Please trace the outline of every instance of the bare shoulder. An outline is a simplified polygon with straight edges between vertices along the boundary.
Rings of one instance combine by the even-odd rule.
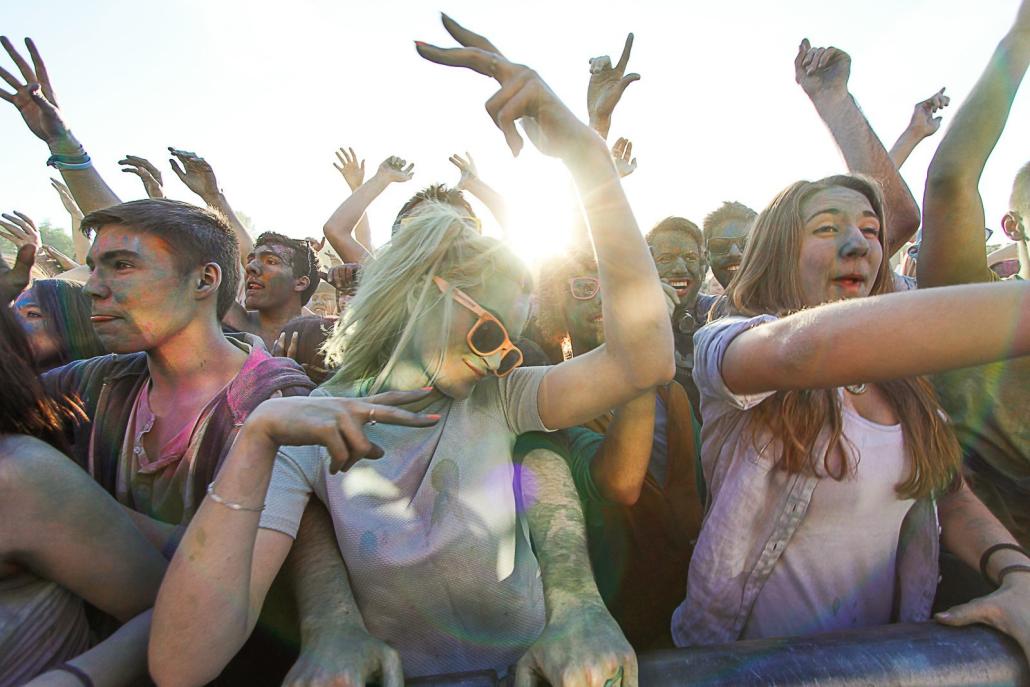
[[[9,434],[0,436],[0,495],[0,500],[9,502],[18,495],[23,495],[34,486],[66,478],[68,473],[72,474],[80,469],[65,455],[45,442],[27,435]]]

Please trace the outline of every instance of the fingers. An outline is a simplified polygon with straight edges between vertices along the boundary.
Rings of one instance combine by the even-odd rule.
[[[22,88],[22,85],[11,74],[1,67],[0,68],[0,77],[10,85],[16,92]],[[10,101],[13,102],[13,97],[5,93]]]
[[[639,669],[636,655],[632,654],[623,662],[624,670],[623,687],[638,687],[639,683]]]
[[[997,627],[996,621],[996,607],[984,597],[951,608],[943,612],[934,615],[934,619],[943,624],[951,626],[961,626],[978,623],[983,623]]]
[[[807,38],[804,38],[799,45],[797,54],[794,61],[796,73],[802,69],[803,65],[802,63],[810,48],[810,44]]]
[[[34,222],[31,218],[17,210],[12,211],[20,220],[19,224],[23,226],[26,230],[34,233],[37,232]]]
[[[514,687],[533,687],[539,684],[539,682],[531,660],[524,656],[516,665],[515,677],[514,682]]]
[[[625,151],[624,157],[628,159],[632,157],[633,146],[632,142],[627,139],[623,139],[626,140]]]
[[[0,41],[5,49],[20,71],[26,83],[38,83],[35,75],[28,63],[13,46],[7,37],[0,37]]]
[[[823,69],[841,54],[842,52],[832,47],[827,49],[820,55],[816,69],[821,70]]]
[[[44,97],[53,105],[57,107],[57,102],[54,95],[50,79],[44,63],[32,39],[25,37],[25,43],[33,63],[35,73],[37,82],[40,83]]]
[[[19,292],[29,283],[32,268],[35,261],[36,251],[35,247],[29,244],[25,244],[20,247],[17,254],[15,264],[5,277],[5,281],[9,285],[13,283],[20,285]]]
[[[627,37],[622,54],[616,68],[616,70],[620,76],[625,73],[626,67],[627,67],[634,40],[634,35],[631,31]]]
[[[627,75],[620,80],[620,87],[619,91],[620,95],[625,91],[628,86],[632,83],[640,80],[640,75],[636,73],[631,74]]]
[[[495,78],[502,83],[512,74],[512,65],[503,56],[477,48],[442,48],[424,43],[416,43],[416,49],[423,58],[441,65],[462,67],[470,69],[483,75]]]
[[[170,157],[169,163],[173,171],[180,180],[185,184],[187,177],[185,172],[179,165],[176,159]]]
[[[283,357],[282,355],[284,347],[285,333],[284,331],[280,333],[272,347],[272,353],[273,357]]]
[[[532,71],[525,70],[513,80],[507,83],[486,102],[486,109],[496,125],[504,135],[505,139],[516,158],[524,146],[524,142],[515,125],[515,121],[522,116],[529,113],[525,111],[531,92],[523,87],[532,76]]]
[[[299,331],[294,331],[291,336],[289,345],[286,351],[286,357],[296,360],[298,348],[299,336]]]
[[[404,681],[401,661],[398,653],[391,649],[385,650],[381,662],[381,670],[382,674],[381,683],[382,687],[403,687]]]
[[[441,19],[444,26],[448,33],[462,46],[476,48],[501,56],[504,55],[488,39],[463,27],[446,14],[441,12]]]

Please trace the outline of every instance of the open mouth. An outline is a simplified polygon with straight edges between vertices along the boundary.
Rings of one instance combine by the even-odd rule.
[[[675,289],[678,296],[684,296],[689,293],[693,283],[691,279],[671,279],[666,282]]]
[[[866,282],[866,278],[864,276],[857,274],[849,274],[837,277],[833,279],[833,282],[846,291],[860,291]]]
[[[263,284],[259,281],[253,280],[248,280],[246,283],[246,290],[249,291],[257,290],[261,290],[265,288]]]
[[[739,270],[740,264],[741,263],[734,263],[736,264],[729,265],[725,267],[726,272],[734,273]]]

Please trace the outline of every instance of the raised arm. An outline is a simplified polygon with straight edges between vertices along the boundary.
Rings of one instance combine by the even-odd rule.
[[[12,94],[0,88],[0,97],[16,107],[31,132],[47,144],[52,155],[48,163],[58,169],[81,210],[86,213],[121,203],[93,166],[84,148],[66,125],[59,110],[47,70],[32,39],[26,38],[25,43],[32,61],[32,66],[16,51],[7,37],[0,37],[0,42],[16,65],[25,81],[24,85],[8,72],[0,67],[0,77],[14,90]]]
[[[471,32],[445,17],[445,28],[464,48],[444,49],[422,43],[416,45],[422,57],[444,65],[465,67],[496,79],[502,87],[487,103],[487,110],[517,156],[524,144],[514,122],[521,120],[531,141],[542,153],[562,159],[573,176],[588,223],[599,265],[606,344],[591,352],[550,368],[540,387],[538,406],[544,425],[555,429],[578,425],[672,379],[675,371],[672,331],[660,282],[652,259],[625,196],[606,144],[596,133],[577,119],[532,69],[508,61],[487,39]]]
[[[980,78],[967,98],[956,113],[929,166],[924,196],[925,221],[918,263],[918,278],[921,286],[936,286],[991,280],[991,274],[986,262],[986,248],[984,238],[985,214],[978,186],[987,160],[1004,130],[1014,98],[1030,62],[1030,0],[1023,0],[1014,24],[998,45]]]
[[[889,154],[895,165],[899,170],[915,148],[921,141],[933,135],[939,130],[942,120],[940,116],[934,116],[937,112],[950,104],[950,98],[944,94],[945,87],[929,98],[916,104],[909,124],[896,141]]]
[[[461,175],[456,188],[468,191],[486,205],[506,237],[509,223],[508,208],[503,196],[483,181],[479,174],[472,156],[467,151],[464,158],[457,154],[452,155],[448,160],[460,170]]]
[[[364,183],[365,173],[365,160],[358,161],[358,157],[352,148],[345,149],[341,147],[336,154],[339,163],[334,163],[334,167],[339,171],[350,188],[352,193]],[[370,254],[373,249],[370,223],[368,219],[367,213],[363,213],[354,231],[354,239]]]
[[[607,140],[613,113],[625,90],[632,83],[641,79],[638,73],[625,74],[635,37],[631,32],[627,37],[623,52],[617,65],[613,68],[610,57],[606,55],[589,59],[590,75],[587,96],[588,116],[590,125],[603,139]]]
[[[70,227],[74,249],[76,263],[85,264],[87,254],[91,245],[90,239],[80,231],[80,225],[84,215],[72,196],[70,191],[65,184],[51,177],[52,186],[58,194],[64,207],[69,214],[71,223]]]
[[[246,266],[246,257],[254,251],[253,238],[235,213],[219,186],[211,165],[204,159],[191,152],[176,149],[169,147],[169,151],[173,157],[169,161],[173,171],[188,188],[202,198],[208,207],[221,213],[229,222],[238,242],[242,266]]]
[[[728,345],[722,365],[723,380],[735,394],[756,394],[769,391],[826,388],[931,374],[1030,354],[1030,284],[1014,282],[1002,284],[983,284],[919,290],[843,301],[814,307],[743,332]],[[892,341],[889,356],[875,342]]]
[[[550,684],[617,685],[637,687],[637,658],[601,599],[592,574],[586,540],[585,523],[573,480],[565,461],[558,455],[546,449],[537,449],[529,452],[523,460],[524,474],[532,476],[533,489],[523,494],[533,547],[540,565],[547,619],[545,629],[516,666],[515,687],[529,687],[535,683],[535,675],[543,676]]]
[[[799,46],[795,61],[795,79],[812,101],[821,118],[829,129],[845,160],[849,171],[867,175],[878,181],[883,189],[886,204],[887,258],[900,250],[918,229],[920,222],[919,207],[891,158],[848,90],[851,61],[848,54],[836,48],[812,48],[807,38]]]
[[[144,158],[132,155],[128,155],[118,162],[123,165],[122,172],[134,174],[139,177],[149,198],[164,198],[163,187],[163,178],[161,172],[150,162]]]
[[[381,163],[376,173],[367,181],[355,190],[333,213],[322,228],[330,245],[345,262],[361,263],[371,254],[353,235],[354,230],[370,205],[390,184],[408,182],[413,176],[414,163],[409,164],[401,158],[392,155]]]

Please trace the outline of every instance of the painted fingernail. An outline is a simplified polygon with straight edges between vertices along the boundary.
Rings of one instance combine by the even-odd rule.
[[[429,391],[433,390],[434,387],[430,385],[431,386],[426,386],[421,388],[421,390],[425,391]]]
[[[439,414],[427,414],[426,417],[434,421],[436,421],[440,420],[442,416]]]
[[[427,47],[427,43],[420,41],[416,40],[414,42],[417,48]]]

